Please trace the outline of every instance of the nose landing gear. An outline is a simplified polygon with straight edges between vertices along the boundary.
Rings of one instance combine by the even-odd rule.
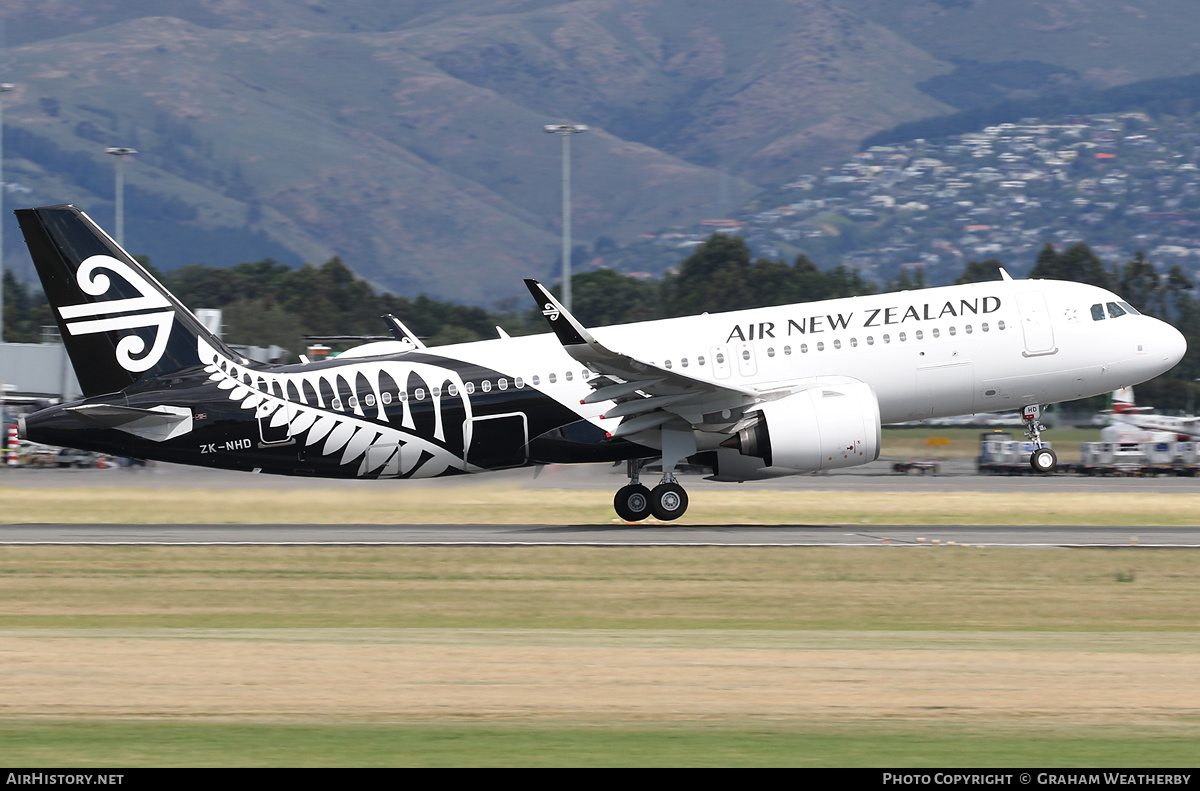
[[[1044,447],[1041,441],[1040,434],[1046,427],[1040,423],[1040,406],[1035,404],[1024,407],[1022,414],[1022,418],[1026,428],[1025,434],[1034,444],[1035,448],[1030,458],[1030,464],[1034,471],[1041,473],[1050,473],[1057,467],[1057,457],[1054,451],[1048,447]]]

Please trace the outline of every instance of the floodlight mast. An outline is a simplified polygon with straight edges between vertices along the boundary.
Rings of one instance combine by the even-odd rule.
[[[115,231],[117,244],[124,249],[124,185],[123,162],[125,157],[137,153],[135,149],[124,147],[107,147],[104,152],[115,157],[115,194],[116,214]]]
[[[0,342],[4,341],[3,322],[3,276],[4,272],[3,255],[4,251],[3,244],[3,198],[7,188],[3,175],[3,94],[14,90],[16,86],[10,83],[0,83]]]
[[[562,304],[569,312],[572,308],[571,271],[571,216],[570,181],[571,177],[570,162],[570,140],[573,135],[588,131],[588,126],[580,124],[549,124],[542,127],[545,133],[559,135],[562,139],[562,224],[563,228],[562,245]]]

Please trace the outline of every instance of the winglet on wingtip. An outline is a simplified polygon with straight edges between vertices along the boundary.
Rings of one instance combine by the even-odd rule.
[[[392,314],[387,314],[382,317],[388,325],[390,331],[397,341],[411,343],[415,348],[422,349],[426,348],[425,344],[395,316]]]
[[[588,332],[538,280],[526,278],[525,283],[550,327],[562,345],[567,346],[592,344],[594,340]]]

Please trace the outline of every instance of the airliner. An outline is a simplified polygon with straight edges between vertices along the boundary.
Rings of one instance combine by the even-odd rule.
[[[47,408],[19,420],[19,435],[27,440],[125,456],[259,473],[346,478],[415,479],[551,464],[624,461],[629,480],[613,498],[617,515],[629,522],[676,519],[685,513],[689,500],[675,473],[682,464],[709,470],[714,481],[740,482],[852,467],[878,458],[883,423],[1020,408],[1035,448],[1029,463],[1039,471],[1054,469],[1055,453],[1041,442],[1040,405],[1105,393],[1152,378],[1175,366],[1187,345],[1175,327],[1138,312],[1112,292],[1088,285],[1046,280],[1003,280],[599,327],[585,328],[540,282],[525,281],[551,332],[427,348],[393,320],[395,339],[366,343],[327,360],[273,366],[248,360],[227,346],[77,207],[61,205],[17,210],[16,214],[85,397]],[[643,465],[661,460],[662,478],[652,489],[639,481]]]
[[[1111,426],[1124,429],[1134,428],[1148,433],[1159,432],[1174,433],[1179,441],[1191,441],[1200,440],[1200,416],[1172,416],[1149,413],[1152,408],[1136,406],[1132,387],[1124,387],[1112,393],[1112,421]]]

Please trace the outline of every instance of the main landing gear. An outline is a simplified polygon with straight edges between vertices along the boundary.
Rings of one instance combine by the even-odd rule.
[[[673,473],[664,472],[663,480],[652,491],[639,482],[639,474],[643,461],[638,459],[632,459],[627,462],[627,467],[630,483],[618,490],[614,499],[614,507],[619,517],[628,522],[642,521],[652,515],[660,520],[669,521],[681,517],[686,511],[688,504],[688,497],[682,486],[677,483]]]
[[[1046,427],[1040,423],[1040,406],[1035,404],[1027,406],[1023,409],[1022,418],[1026,428],[1025,434],[1033,443],[1035,448],[1030,458],[1030,464],[1034,471],[1041,473],[1048,473],[1053,471],[1057,464],[1057,456],[1053,450],[1042,445],[1040,434]]]

